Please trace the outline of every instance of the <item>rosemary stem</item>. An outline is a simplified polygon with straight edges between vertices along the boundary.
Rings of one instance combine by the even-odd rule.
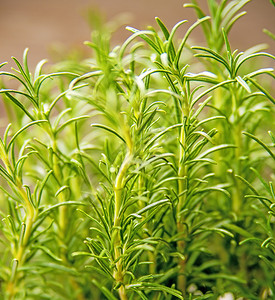
[[[235,151],[235,158],[236,160],[235,171],[238,175],[242,175],[241,165],[242,145],[242,137],[240,123],[240,117],[238,109],[238,100],[236,96],[236,88],[232,88],[232,112],[234,117],[233,130],[233,134],[234,142],[236,146]],[[241,208],[241,204],[242,194],[240,183],[241,182],[238,181],[234,182],[233,201],[232,205],[233,209],[234,212],[238,214]]]
[[[17,180],[17,190],[21,197],[22,198],[26,213],[26,226],[23,234],[23,238],[21,244],[19,244],[17,250],[14,254],[14,258],[18,263],[17,267],[14,274],[12,274],[12,278],[10,280],[7,285],[7,295],[9,295],[9,300],[14,300],[17,292],[17,288],[16,288],[19,277],[18,271],[18,266],[23,266],[26,258],[25,257],[25,253],[28,246],[29,241],[32,231],[33,225],[35,222],[37,217],[37,213],[29,201],[26,191],[23,188],[22,183]]]
[[[184,164],[184,154],[185,156],[184,147],[186,138],[185,137],[185,130],[184,125],[181,127],[180,140],[180,152],[179,159],[178,178],[179,176],[178,183],[178,189],[179,201],[177,209],[177,231],[183,238],[184,228],[181,216],[181,211],[184,204],[186,200],[186,195],[185,191],[187,187],[186,182],[186,178],[187,172],[186,167]],[[179,261],[179,274],[177,280],[177,286],[180,291],[185,295],[186,283],[186,279],[184,274],[185,266],[185,261],[180,256]],[[177,247],[180,254],[184,254],[185,244],[184,239],[180,239],[177,243]]]
[[[121,227],[121,222],[120,211],[123,199],[122,200],[123,195],[122,194],[125,183],[126,172],[131,163],[132,155],[129,151],[126,155],[124,160],[117,175],[114,187],[115,204],[114,217],[114,253],[115,269],[113,275],[116,281],[120,286],[118,290],[119,294],[121,300],[127,300],[127,297],[124,284],[124,273],[123,266],[121,261],[121,257],[123,253],[122,248],[122,242],[120,233]]]

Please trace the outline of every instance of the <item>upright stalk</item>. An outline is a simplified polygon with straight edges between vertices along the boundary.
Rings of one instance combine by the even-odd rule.
[[[123,253],[121,235],[121,220],[120,211],[122,204],[123,191],[125,184],[126,172],[131,163],[132,157],[132,153],[129,151],[126,155],[124,160],[121,166],[115,181],[114,190],[115,205],[114,216],[114,234],[113,238],[114,246],[114,253],[115,269],[113,275],[116,281],[120,286],[118,290],[119,294],[121,300],[128,300],[126,293],[124,283],[124,273],[122,261],[122,257]]]
[[[17,293],[17,285],[19,278],[18,267],[22,267],[24,265],[26,258],[26,250],[27,250],[34,223],[35,223],[37,216],[37,211],[30,205],[28,197],[26,192],[18,181],[18,192],[22,198],[23,202],[23,206],[25,207],[26,219],[26,223],[21,225],[25,227],[22,232],[23,236],[21,241],[21,236],[19,237],[18,246],[15,251],[13,255],[14,256],[14,260],[17,264],[16,268],[9,281],[7,285],[6,292],[7,290],[8,300],[14,300]]]
[[[181,254],[179,258],[179,273],[177,279],[177,287],[185,296],[186,284],[186,277],[184,274],[185,270],[186,258],[183,259],[182,256],[185,251],[184,232],[185,230],[181,213],[183,208],[186,201],[187,179],[187,168],[184,161],[186,153],[186,119],[188,118],[190,111],[188,99],[188,86],[185,86],[188,84],[184,79],[182,80],[179,75],[178,79],[181,84],[182,88],[182,94],[184,95],[182,105],[182,124],[180,132],[179,141],[179,149],[178,176],[178,194],[179,200],[177,208],[177,231],[180,237],[180,238],[177,242],[177,248],[179,253]]]
[[[70,264],[67,257],[67,252],[65,243],[67,223],[68,222],[67,209],[67,205],[62,205],[59,207],[59,211],[58,220],[59,230],[58,234],[59,240],[58,239],[60,249],[59,254],[64,264],[68,265]],[[45,130],[49,134],[51,141],[53,153],[53,171],[59,188],[61,188],[63,184],[63,178],[58,161],[58,155],[57,157],[58,148],[55,134],[51,126],[46,125]],[[63,191],[57,195],[58,203],[63,203],[67,201],[65,197]],[[80,290],[79,286],[76,280],[72,277],[70,277],[70,281],[72,286],[73,286],[75,291]],[[82,292],[77,294],[77,300],[84,300],[85,298]]]
[[[179,176],[178,183],[178,189],[179,201],[177,209],[177,231],[180,235],[180,239],[177,243],[177,247],[180,254],[184,254],[185,244],[183,238],[184,228],[183,221],[181,215],[181,210],[186,200],[186,193],[185,191],[187,187],[187,171],[183,161],[184,158],[185,132],[184,124],[181,128],[180,137],[180,152],[179,159],[178,178]],[[177,288],[185,295],[186,283],[186,278],[184,274],[186,260],[179,257],[179,274],[177,280]]]
[[[59,209],[59,214],[58,221],[59,227],[60,247],[60,255],[63,261],[67,263],[66,250],[64,246],[64,241],[66,234],[66,228],[67,218],[66,216],[67,212],[67,208],[65,205],[61,205]],[[53,132],[52,135],[52,139],[53,159],[53,170],[56,178],[58,182],[59,188],[63,185],[61,183],[62,181],[62,176],[58,162],[57,152],[58,150],[56,140]],[[57,196],[59,204],[60,203],[64,203],[66,200],[63,193],[62,192]]]
[[[125,273],[123,269],[122,257],[123,253],[123,249],[121,237],[121,216],[120,212],[123,204],[123,190],[125,186],[126,178],[126,173],[128,169],[131,164],[133,156],[133,146],[130,134],[126,129],[125,132],[127,149],[127,153],[121,165],[114,184],[114,199],[115,203],[114,212],[114,228],[113,226],[114,231],[113,235],[114,255],[115,268],[113,273],[113,277],[114,277],[118,286],[119,286],[118,291],[121,300],[126,300],[128,299],[125,288],[125,281],[124,279]]]
[[[233,130],[233,136],[234,142],[236,146],[235,151],[235,171],[238,175],[242,175],[241,165],[241,161],[240,158],[242,154],[242,136],[241,132],[242,132],[240,121],[240,117],[238,107],[238,100],[236,94],[236,88],[235,86],[231,89],[232,99],[232,113],[233,117],[234,117],[232,126]],[[238,214],[241,208],[242,190],[241,192],[240,182],[234,179],[233,178],[234,186],[232,194],[232,207],[234,212]]]
[[[16,295],[17,291],[17,283],[19,279],[18,268],[23,266],[26,259],[26,252],[31,235],[34,224],[37,218],[37,211],[30,202],[27,193],[24,188],[22,181],[18,176],[14,175],[13,169],[6,151],[3,144],[1,142],[0,149],[1,158],[5,166],[7,171],[11,177],[14,177],[15,182],[13,187],[16,191],[22,201],[22,205],[25,211],[25,223],[21,223],[21,231],[17,241],[17,243],[14,247],[13,255],[14,259],[14,268],[11,273],[11,276],[6,288],[6,293],[9,300],[13,300]]]

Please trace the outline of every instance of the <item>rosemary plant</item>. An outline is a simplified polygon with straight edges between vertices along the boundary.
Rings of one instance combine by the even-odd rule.
[[[209,13],[205,13],[196,1],[192,0],[186,7],[193,8],[199,19],[188,27],[186,20],[179,22],[169,31],[162,20],[156,17],[156,26],[141,30],[129,27],[130,36],[124,43],[112,49],[110,25],[98,21],[87,44],[91,51],[90,57],[82,60],[65,59],[46,69],[43,59],[31,73],[28,66],[28,49],[24,53],[22,63],[13,57],[16,68],[9,72],[5,63],[1,64],[1,95],[6,111],[6,124],[0,140],[1,208],[0,242],[0,295],[3,300],[46,299],[107,299],[111,300],[158,299],[222,299],[227,292],[235,299],[273,299],[275,294],[275,249],[274,134],[274,72],[271,66],[275,58],[260,45],[242,52],[232,49],[228,35],[232,26],[244,14],[241,10],[249,0],[208,0]],[[194,45],[191,33],[201,27],[205,36],[205,45]],[[186,28],[184,36],[179,38],[178,27]]]

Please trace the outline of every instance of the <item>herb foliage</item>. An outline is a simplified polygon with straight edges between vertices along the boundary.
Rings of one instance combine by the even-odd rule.
[[[0,140],[1,207],[0,240],[0,298],[12,300],[35,299],[122,299],[217,299],[229,291],[237,299],[273,299],[275,294],[275,200],[274,181],[275,147],[274,126],[274,71],[271,67],[275,58],[259,45],[243,52],[232,49],[228,36],[233,25],[245,13],[241,10],[249,0],[208,0],[209,14],[205,13],[195,1],[186,5],[197,13],[198,20],[189,26],[186,20],[179,22],[169,31],[161,19],[156,18],[156,26],[141,30],[129,27],[130,37],[121,45],[112,49],[110,28],[102,22],[98,23],[87,46],[91,48],[91,57],[82,61],[64,60],[45,72],[45,60],[40,61],[32,73],[28,66],[28,49],[24,53],[22,63],[13,57],[17,69],[6,71],[5,63],[1,64],[1,93],[9,121]],[[203,28],[206,44],[194,45],[190,36],[197,27]],[[185,35],[179,39],[177,33],[180,26],[186,28]]]

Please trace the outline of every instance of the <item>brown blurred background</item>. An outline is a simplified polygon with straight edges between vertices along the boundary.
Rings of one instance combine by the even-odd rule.
[[[86,10],[91,7],[96,7],[105,14],[107,20],[121,13],[127,12],[131,16],[126,25],[142,28],[149,24],[155,25],[154,17],[158,15],[170,29],[177,22],[183,19],[188,19],[192,23],[195,19],[194,12],[189,8],[183,8],[183,3],[190,2],[186,0],[75,0],[0,0],[0,63],[4,61],[11,61],[10,57],[15,56],[21,60],[23,51],[26,47],[30,48],[29,59],[32,68],[39,60],[50,57],[49,50],[53,45],[63,45],[67,48],[72,47],[85,48],[83,41],[90,39],[90,29],[84,17]],[[269,0],[252,0],[245,7],[247,14],[239,20],[231,32],[230,39],[233,48],[237,48],[243,50],[258,43],[266,42],[270,44],[269,52],[274,54],[275,50],[275,41],[273,41],[262,32],[263,27],[275,33],[275,7],[271,4]],[[129,34],[123,27],[115,37],[115,42],[123,41]],[[198,28],[192,35],[193,39],[201,39]],[[208,0],[201,0],[200,3],[205,7]]]

